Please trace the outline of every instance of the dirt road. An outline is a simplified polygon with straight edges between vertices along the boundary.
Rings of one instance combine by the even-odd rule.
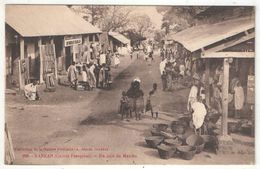
[[[178,114],[185,111],[188,89],[172,92],[162,92],[159,71],[159,63],[160,59],[156,54],[155,60],[150,67],[142,58],[132,60],[128,57],[122,58],[121,64],[118,69],[113,69],[115,79],[111,90],[103,90],[97,89],[93,91],[79,92],[66,87],[59,87],[55,93],[41,93],[42,101],[30,103],[19,96],[6,96],[6,120],[10,128],[15,149],[16,157],[15,164],[232,164],[248,164],[252,162],[253,154],[244,154],[242,160],[239,153],[231,156],[209,154],[204,152],[195,156],[193,160],[189,161],[178,159],[163,160],[159,158],[158,153],[155,149],[147,148],[144,140],[145,136],[150,135],[150,129],[153,124],[161,121],[170,123]],[[121,120],[118,114],[119,99],[122,91],[129,88],[131,81],[138,76],[141,80],[141,86],[146,96],[151,89],[154,82],[158,83],[159,87],[159,95],[155,98],[160,107],[161,112],[157,120],[151,118],[150,114],[143,115],[141,121],[136,121],[134,118],[129,121]]]

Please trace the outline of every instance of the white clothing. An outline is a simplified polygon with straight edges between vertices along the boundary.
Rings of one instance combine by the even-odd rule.
[[[203,125],[204,119],[207,113],[207,111],[204,104],[200,102],[194,102],[191,106],[194,111],[193,113],[192,120],[193,118],[193,123],[196,129],[198,129]]]
[[[27,99],[33,101],[31,100],[36,100],[36,94],[37,88],[36,90],[36,85],[33,85],[33,83],[32,83],[25,85],[24,89],[25,95],[25,96]]]
[[[243,108],[244,102],[244,91],[242,87],[241,86],[237,87],[237,85],[234,89],[235,93],[234,94],[234,101],[235,109],[237,110],[241,110]]]
[[[179,67],[180,73],[180,75],[184,76],[185,74],[185,66],[184,65],[180,65]]]
[[[191,88],[188,99],[187,109],[189,112],[190,108],[190,104],[191,105],[195,102],[197,101],[198,87],[193,85]]]
[[[147,47],[147,52],[150,53],[152,52],[152,47],[153,46],[149,45]]]
[[[119,57],[115,56],[114,59],[114,63],[115,65],[119,65],[120,64],[120,60]]]
[[[218,85],[222,85],[223,83],[224,78],[223,71],[219,76],[219,80],[217,84]]]
[[[92,65],[92,67],[91,65],[89,69],[92,74],[94,74],[95,65]]]
[[[87,75],[86,71],[82,71],[82,80],[83,82],[87,82]]]
[[[127,55],[128,54],[128,50],[127,47],[123,47],[122,50],[122,55]]]
[[[101,54],[100,57],[100,65],[107,63],[106,62],[106,55],[105,54]]]
[[[165,70],[165,68],[167,61],[165,58],[160,64],[160,68],[159,66],[160,70],[161,76]]]

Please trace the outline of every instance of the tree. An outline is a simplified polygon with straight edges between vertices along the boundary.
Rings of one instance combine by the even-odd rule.
[[[145,34],[145,33],[149,33],[152,29],[154,29],[153,23],[152,23],[150,18],[149,16],[145,14],[141,15],[136,14],[131,17],[131,20],[130,27],[136,31],[136,32],[142,36],[146,35]]]
[[[128,39],[132,40],[131,41],[131,45],[139,45],[141,41],[146,40],[146,38],[142,36],[138,33],[137,33],[135,29],[129,29],[120,33],[124,34]]]
[[[130,22],[130,17],[129,19],[130,14],[132,11],[130,8],[122,6],[110,6],[108,11],[107,11],[105,16],[104,14],[100,20],[99,25],[99,27],[104,31],[108,31],[106,32],[113,31],[123,31],[126,27],[129,22]]]
[[[178,6],[164,7],[160,6],[156,8],[158,12],[162,14],[163,16],[162,30],[163,29],[165,29],[167,34],[169,31],[171,26],[173,26],[173,30],[175,31],[179,31],[186,28],[191,26],[194,25],[195,21],[194,19],[195,15],[204,10],[208,8],[209,7],[203,6]]]
[[[99,24],[101,18],[106,15],[109,9],[109,6],[97,5],[91,5],[75,6],[70,5],[69,8],[70,8],[76,13],[81,15],[86,21],[90,22],[94,25],[98,25],[98,22]]]

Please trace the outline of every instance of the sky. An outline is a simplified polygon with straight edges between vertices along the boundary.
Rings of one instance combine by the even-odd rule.
[[[151,19],[151,20],[154,24],[157,29],[160,29],[161,27],[162,20],[162,16],[161,14],[157,12],[156,7],[157,6],[135,6],[134,8],[134,12],[142,14],[147,14]]]

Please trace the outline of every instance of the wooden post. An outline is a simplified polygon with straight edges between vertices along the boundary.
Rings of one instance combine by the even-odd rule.
[[[97,41],[100,42],[100,34],[96,34],[98,39]]]
[[[24,40],[21,36],[20,41],[20,54],[19,69],[19,83],[20,89],[23,89],[25,84],[24,73],[22,73],[21,61],[24,60]]]
[[[63,37],[62,46],[63,44],[62,49],[62,54],[64,59],[62,61],[62,69],[66,71],[66,53],[65,44],[65,40]],[[63,63],[63,61],[64,61],[64,62]]]
[[[89,34],[88,36],[87,34],[86,39],[87,44],[91,43],[89,41]]]
[[[92,34],[93,40],[94,43],[96,40],[95,34]]]
[[[54,37],[52,37],[51,40],[51,44],[54,45],[54,57],[55,61],[54,59],[55,69],[55,78],[58,79],[58,75],[57,71],[58,67],[57,69],[57,63],[56,52],[55,48]]]
[[[227,122],[228,116],[228,98],[229,82],[229,63],[228,58],[224,58],[223,61],[223,73],[224,75],[222,87],[222,105],[223,111],[222,118],[221,135],[224,136],[228,135],[228,120]]]
[[[210,59],[206,59],[206,63],[205,78],[205,84],[206,98],[206,104],[209,108],[210,106],[210,90],[209,92],[210,87],[209,84],[210,86],[209,82],[210,72],[210,64],[209,66]]]
[[[43,59],[41,53],[42,53],[41,50],[42,40],[40,36],[38,40],[38,45],[40,57],[40,83],[43,83]]]
[[[112,40],[108,40],[109,42],[109,47],[113,53],[114,51],[115,53]]]

